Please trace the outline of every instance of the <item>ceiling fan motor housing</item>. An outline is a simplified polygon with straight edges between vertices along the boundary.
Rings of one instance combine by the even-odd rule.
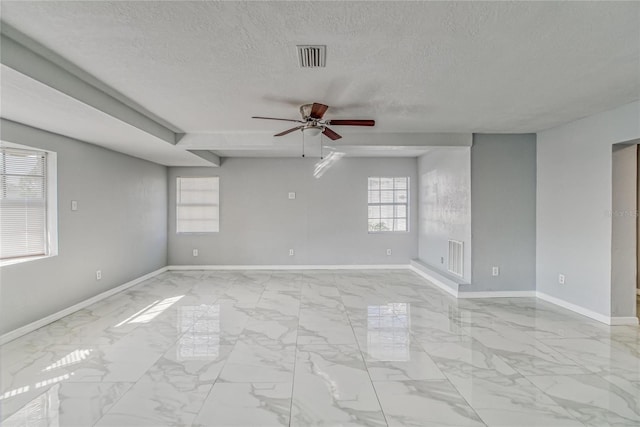
[[[313,104],[305,104],[300,107],[300,113],[302,117],[303,120],[307,120],[308,121],[310,119],[312,107]]]
[[[300,107],[300,113],[303,120],[297,120],[257,116],[252,118],[261,119],[287,121],[301,123],[303,124],[279,133],[275,135],[277,137],[286,135],[297,130],[311,134],[322,133],[330,139],[333,140],[341,139],[340,135],[329,128],[329,125],[367,126],[375,126],[375,120],[324,120],[323,117],[329,106],[317,102],[312,104],[305,104]]]

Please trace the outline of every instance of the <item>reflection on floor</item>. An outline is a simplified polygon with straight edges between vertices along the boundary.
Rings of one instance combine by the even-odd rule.
[[[269,426],[273,425],[462,426],[573,426],[640,425],[640,328],[628,326],[609,327],[532,298],[454,300],[409,271],[199,271],[166,273],[3,346],[0,383],[2,426],[47,425],[74,426]]]

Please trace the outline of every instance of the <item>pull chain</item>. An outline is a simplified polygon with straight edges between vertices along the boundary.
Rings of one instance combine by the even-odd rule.
[[[323,158],[323,135],[321,132],[320,137],[320,155],[321,161]]]
[[[302,156],[304,159],[305,155],[305,133],[303,129],[302,131],[303,138],[302,145]]]

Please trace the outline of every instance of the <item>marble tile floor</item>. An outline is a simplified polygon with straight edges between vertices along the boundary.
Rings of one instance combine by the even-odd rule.
[[[360,270],[318,271],[201,271],[167,272],[2,346],[0,356],[0,418],[2,426],[450,426],[640,426],[640,328],[629,326],[610,327],[533,298],[455,300],[410,271]]]

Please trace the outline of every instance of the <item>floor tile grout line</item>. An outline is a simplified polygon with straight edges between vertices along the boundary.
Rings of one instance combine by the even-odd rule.
[[[455,385],[451,380],[448,372],[446,369],[442,369],[438,364],[437,361],[432,359],[437,366],[438,366],[445,377],[446,380],[453,388],[458,394],[472,410],[476,415],[487,427],[491,425],[479,414],[477,410],[467,399]],[[501,358],[499,359],[502,361],[513,370],[522,376],[520,372],[515,369],[504,360]],[[420,345],[427,354],[432,357],[430,353],[424,348],[424,344],[420,343]],[[472,341],[477,341],[473,336],[469,336]],[[481,342],[480,344],[484,346]],[[498,357],[500,355],[495,355]]]
[[[570,376],[591,375],[595,378],[596,377],[608,382],[617,387],[616,383],[604,377],[609,374],[608,372],[604,371],[595,372],[587,366],[594,367],[592,363],[586,363],[576,354],[567,356],[562,347],[558,347],[552,346],[546,343],[546,340],[556,340],[561,342],[566,338],[561,336],[545,338],[542,336],[531,334],[529,336],[531,344],[536,345],[541,345],[549,347],[554,354],[565,357],[578,366],[585,368],[585,374],[564,374],[564,376]],[[597,340],[600,336],[605,337],[612,342],[623,343],[622,338],[627,337],[624,335],[619,335],[621,341],[615,340],[614,331],[602,331],[601,333],[591,328],[585,328],[584,329],[579,328],[579,332],[584,332],[587,337],[574,337],[574,339],[583,340]],[[102,415],[95,423],[99,422],[105,414],[110,412],[113,407],[125,396],[130,393],[132,388],[142,380],[149,372],[166,353],[167,352],[162,352],[152,365],[152,367],[146,370],[134,381],[121,381],[125,383],[129,383],[129,387],[111,404],[112,406],[109,411]],[[289,420],[289,424],[292,425],[292,412],[294,388],[295,376],[295,369],[298,351],[299,336],[296,332],[296,343],[295,347],[296,349],[294,359],[294,370],[292,378],[291,399]],[[332,287],[335,287],[338,291],[341,303],[345,308],[345,293],[341,291],[341,285],[339,285],[336,278],[339,273],[331,272],[333,279]],[[369,375],[370,382],[374,385],[374,392],[376,392],[376,397],[380,405],[380,400],[377,395],[377,391],[375,388],[375,383],[371,378],[371,373],[369,372],[369,368],[364,358],[364,354],[360,346],[361,342],[356,339],[356,343],[360,356],[363,360],[364,365]],[[345,309],[350,328],[355,339],[354,319],[359,316],[359,312],[348,311]],[[534,382],[533,385],[533,389],[541,390],[543,394],[549,397],[554,402],[561,407],[567,412],[566,407],[556,401],[553,396],[547,394],[539,387]],[[300,303],[298,307],[298,333],[300,326],[300,314],[301,308],[302,288],[300,288],[298,294],[300,299]],[[527,375],[523,373],[518,369],[514,369],[520,376],[526,379],[529,383],[533,382],[529,378],[534,377],[537,375]],[[451,381],[451,375],[447,375],[446,371],[443,372],[449,384],[450,382],[459,395],[459,391]],[[262,290],[257,301],[260,301],[267,289],[264,282],[262,282]],[[176,335],[177,337],[173,345],[180,341],[181,337],[188,333],[188,330]],[[216,377],[211,386],[203,403],[208,398],[215,383],[218,381],[219,377]],[[129,331],[124,335],[118,338],[121,339],[134,333],[140,329],[136,328]],[[518,329],[519,322],[514,323],[506,326]],[[201,320],[206,314],[206,312],[197,316],[197,319]],[[526,329],[529,330],[537,330],[536,326],[534,325]],[[379,406],[386,421],[386,415],[381,405]],[[437,311],[437,307],[429,307],[428,310]],[[506,360],[501,358],[501,356],[497,355],[505,363],[509,366],[511,366]],[[570,414],[571,418],[575,418],[577,422],[582,423],[572,414]],[[347,280],[344,284],[347,290],[349,282]],[[618,351],[623,352],[622,348],[616,349],[616,354]],[[614,376],[619,375],[612,371],[610,374]],[[538,315],[543,316],[546,312],[545,310]],[[542,325],[542,331],[546,331],[545,325]],[[65,381],[66,383],[77,383],[75,381]],[[221,297],[217,296],[215,300],[211,301],[215,302]],[[586,326],[590,324],[590,322],[583,322]],[[472,335],[468,335],[474,340],[477,340]],[[601,354],[598,352],[593,355],[597,356]],[[362,292],[367,289],[364,288],[358,292]],[[475,411],[475,409],[467,402],[471,408]],[[194,284],[188,289],[193,289]],[[402,290],[398,295],[402,296]],[[531,314],[535,317],[535,311]],[[78,343],[72,343],[73,347]],[[78,383],[87,383],[82,381],[77,382]],[[626,388],[622,386],[622,390],[626,390]],[[148,348],[152,348],[152,346],[145,346]],[[369,286],[367,283],[362,286]],[[428,355],[429,351],[424,350]],[[235,346],[237,341],[232,344]],[[451,321],[456,319],[450,318]],[[224,363],[228,362],[227,358]],[[523,326],[522,330],[524,330],[524,323]],[[112,345],[110,343],[107,347]],[[568,337],[570,340],[572,337]]]
[[[572,377],[591,376],[595,376],[610,384],[619,389],[617,385],[611,382],[598,373],[593,372],[586,374],[564,374],[560,375],[556,374],[549,374],[543,375],[539,374],[533,375],[527,375],[521,374],[532,386],[539,390],[559,407],[561,408],[573,419],[585,426],[588,426],[579,419],[572,413],[565,408],[558,400],[559,399],[549,394],[535,383],[528,378],[531,377],[557,376],[568,377]]]
[[[476,415],[485,425],[489,427],[490,425],[478,412],[476,408],[469,402],[451,380],[446,370],[442,370],[442,371],[446,378],[446,380],[471,409]]]
[[[349,312],[346,309],[340,288],[337,285],[336,288],[339,292],[342,304],[345,306],[345,310],[353,336],[363,364],[371,385],[385,422],[387,426],[389,426],[389,422],[387,418],[387,415],[384,410],[381,402],[376,388],[370,374],[368,365],[367,364],[358,339],[357,338]]]
[[[130,392],[140,379],[137,379],[139,380],[135,382],[131,382],[130,386],[126,389],[126,391],[121,394],[119,398],[116,399],[112,404],[108,411],[104,412],[92,425],[92,426],[96,426],[106,415],[110,413],[110,412],[125,395]]]
[[[168,351],[175,345],[180,342],[180,338],[187,334],[188,331],[194,327],[196,322],[200,320],[204,315],[206,313],[201,314],[191,327],[181,334],[171,346],[157,358],[150,368],[145,371],[135,382],[132,382],[131,386],[118,398],[116,402],[114,402],[110,409],[99,418],[93,425],[94,426],[96,425],[107,415],[115,408],[118,402],[124,398],[126,394],[130,392],[142,379],[145,375],[149,373],[150,371],[166,353]],[[212,384],[207,395],[203,400],[203,405],[217,379],[212,383]],[[199,413],[202,407],[201,407],[194,418],[194,422]],[[192,289],[192,285],[190,289]],[[133,330],[137,330],[137,328]]]
[[[288,426],[291,427],[293,422],[293,403],[295,388],[295,380],[298,350],[298,345],[300,325],[300,313],[302,301],[302,287],[304,283],[304,273],[300,272],[300,291],[298,307],[298,326],[296,332],[296,342],[294,356],[294,361],[292,377],[291,390],[289,413],[289,421]]]
[[[120,381],[118,382],[110,381],[106,383],[129,383],[131,384],[123,394],[113,403],[111,408],[96,421],[94,425],[108,413],[111,411],[118,401],[122,399],[157,363],[172,346],[179,342],[180,337],[187,332],[184,332],[164,351],[157,356],[150,368],[145,371],[134,381]],[[140,330],[143,326],[139,325],[119,338],[121,340]],[[66,381],[63,383],[75,383],[73,384],[92,383],[88,381]],[[40,396],[50,390],[56,384],[52,384],[39,394],[36,397]],[[142,282],[131,288],[131,290],[141,286],[147,282]],[[29,404],[31,402],[27,402],[25,405],[13,412],[18,412]],[[81,344],[69,344],[69,346],[74,347]],[[100,345],[96,344],[92,346],[98,347]],[[105,383],[102,381],[95,381],[101,383]],[[113,345],[112,343],[109,347]]]
[[[505,359],[497,353],[494,353],[490,347],[487,347],[481,342],[474,337],[470,336],[471,340],[476,342],[482,346],[488,348],[493,354],[496,357],[504,363],[520,377],[524,379],[534,387],[539,390],[565,412],[570,418],[583,425],[583,423],[575,417],[554,399],[538,387],[532,381],[527,378],[527,376],[518,369],[514,367]],[[451,380],[450,375],[447,370],[441,369],[447,380],[480,419],[489,427],[489,423],[485,421],[483,417],[477,412],[477,410],[464,396]],[[425,348],[425,352],[429,353]],[[581,375],[580,373],[575,375]]]
[[[236,340],[232,346],[231,350],[229,352],[226,356],[224,361],[216,377],[211,384],[211,386],[202,400],[202,404],[199,407],[198,411],[197,411],[192,424],[198,419],[198,417],[202,411],[207,400],[210,396],[212,392],[214,387],[218,381],[222,372],[227,364],[229,359],[229,357],[235,348],[238,340]],[[232,287],[237,278],[236,278],[230,282],[232,283],[225,289],[225,291]],[[216,302],[222,298],[216,298]]]

